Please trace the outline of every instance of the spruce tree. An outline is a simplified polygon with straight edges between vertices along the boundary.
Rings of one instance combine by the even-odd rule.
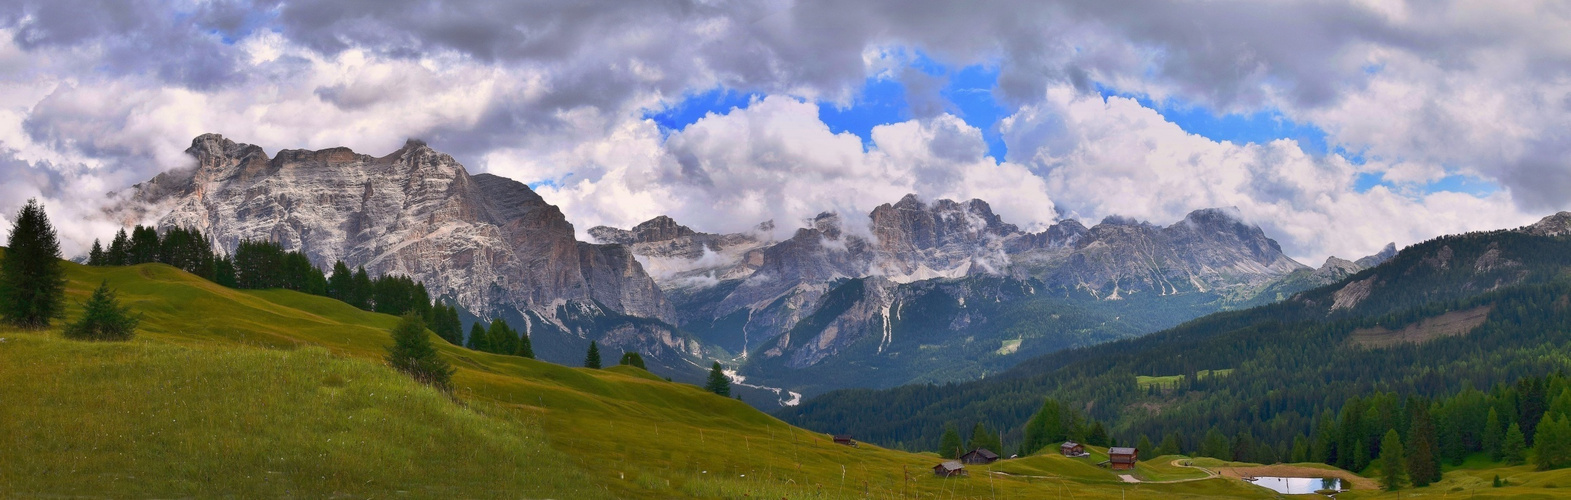
[[[84,314],[79,321],[67,326],[63,332],[65,337],[82,340],[121,341],[130,340],[134,334],[134,330],[139,323],[139,318],[130,316],[129,309],[120,307],[114,291],[109,288],[105,279],[84,305]]]
[[[413,377],[420,382],[428,384],[444,391],[449,391],[451,387],[451,377],[454,370],[445,360],[441,359],[426,333],[425,327],[419,316],[412,314],[405,314],[391,332],[394,344],[387,347],[386,361],[394,368]]]
[[[515,331],[504,321],[500,318],[494,318],[487,331],[487,351],[499,354],[511,355],[515,354],[518,348],[518,337]]]
[[[373,283],[363,266],[359,266],[353,276],[352,287],[345,302],[363,310],[372,310],[371,298],[373,293]]]
[[[1225,460],[1231,460],[1231,451],[1227,438],[1217,428],[1212,427],[1207,433],[1201,444],[1199,455],[1214,458]]]
[[[515,355],[523,357],[533,359],[535,358],[535,354],[532,348],[532,342],[529,334],[526,332],[520,335],[519,335],[517,348]]]
[[[1503,432],[1500,419],[1497,411],[1492,407],[1488,413],[1482,439],[1482,448],[1490,460],[1497,462],[1502,461],[1502,454]]]
[[[472,325],[472,327],[465,345],[468,349],[482,352],[487,350],[487,329],[481,325],[478,321]]]
[[[645,369],[646,367],[642,356],[637,352],[631,352],[631,351],[623,354],[618,364],[625,365],[634,366],[638,368]]]
[[[1092,423],[1085,438],[1086,444],[1098,446],[1110,446],[1110,437],[1104,425],[1099,421]]]
[[[1064,424],[1063,409],[1057,401],[1051,398],[1046,398],[1043,405],[1027,423],[1024,431],[1025,435],[1020,447],[1020,454],[1024,456],[1036,453],[1064,440],[1068,436]]]
[[[1506,433],[1502,442],[1502,460],[1506,463],[1512,465],[1520,465],[1526,463],[1525,452],[1526,448],[1525,437],[1520,427],[1516,422],[1512,422]]]
[[[587,351],[583,366],[587,368],[598,369],[602,368],[602,362],[597,342],[592,341]],[[716,392],[719,394],[728,396],[729,392],[723,393]],[[714,364],[718,367],[718,363]]]
[[[938,453],[942,458],[949,459],[957,458],[964,452],[961,450],[962,442],[955,424],[951,423],[946,427],[945,431],[940,440]]]
[[[705,389],[716,394],[723,396],[730,396],[730,381],[724,374],[722,366],[716,361],[712,363],[712,367],[706,382]]]
[[[1138,439],[1136,447],[1139,453],[1149,459],[1158,456],[1157,451],[1147,435],[1141,434]]]
[[[983,422],[978,422],[973,428],[967,448],[972,450],[979,449],[986,449],[995,453],[1002,453],[1001,437],[987,428]]]
[[[327,289],[328,297],[349,303],[354,284],[354,278],[353,273],[343,261],[337,260],[333,266],[331,274],[328,279],[328,285]]]
[[[92,266],[104,266],[104,252],[98,239],[95,239],[89,253],[87,265]]]
[[[1428,410],[1429,404],[1421,400],[1415,400],[1411,406],[1411,421],[1409,425],[1407,447],[1406,452],[1408,477],[1414,487],[1422,487],[1439,480],[1441,475],[1439,448],[1436,442],[1435,429]]]
[[[127,265],[130,243],[130,241],[124,228],[120,228],[106,252],[104,265],[116,266]]]
[[[1164,438],[1162,442],[1158,447],[1157,455],[1178,455],[1183,453],[1177,434],[1173,432],[1169,432]]]
[[[42,206],[30,198],[18,214],[8,238],[7,249],[0,261],[0,316],[7,322],[22,328],[47,328],[52,319],[60,315],[65,283],[64,269],[60,261],[61,253],[55,230],[50,223]]]
[[[1401,488],[1404,482],[1404,472],[1405,460],[1403,456],[1403,445],[1395,428],[1387,431],[1381,442],[1381,449],[1379,457],[1379,464],[1381,468],[1380,482],[1383,488],[1388,491],[1394,491]]]
[[[1539,470],[1547,470],[1565,467],[1571,464],[1571,422],[1566,419],[1556,417],[1552,412],[1546,412],[1537,427],[1534,446],[1535,456],[1535,464]]]

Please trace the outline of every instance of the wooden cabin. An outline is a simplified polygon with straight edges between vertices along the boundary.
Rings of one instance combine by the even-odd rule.
[[[983,448],[979,448],[971,451],[961,456],[959,460],[965,464],[988,464],[997,461],[1000,457],[995,453],[989,450]]]
[[[1070,457],[1079,457],[1087,455],[1083,445],[1072,441],[1066,441],[1060,445],[1060,451],[1063,456]]]
[[[1110,468],[1114,470],[1125,470],[1134,469],[1138,458],[1138,449],[1131,447],[1111,447],[1108,452],[1109,456]]]
[[[968,474],[963,465],[958,461],[946,461],[936,465],[933,469],[936,476],[943,477],[966,476]]]
[[[857,442],[849,435],[845,434],[838,434],[832,436],[835,444],[844,445],[854,447],[858,446]]]

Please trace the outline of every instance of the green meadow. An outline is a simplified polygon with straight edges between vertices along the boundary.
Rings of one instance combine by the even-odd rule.
[[[1128,484],[1093,460],[1044,455],[972,467],[969,477],[944,479],[930,473],[937,455],[889,450],[865,443],[855,448],[833,444],[824,434],[794,428],[749,406],[627,366],[593,370],[470,351],[432,339],[457,370],[451,396],[420,385],[386,367],[381,359],[396,317],[362,311],[331,299],[282,290],[253,291],[224,288],[168,266],[90,267],[68,264],[68,309],[52,330],[0,332],[0,496],[162,497],[679,498],[1273,498],[1273,492],[1170,463],[1182,457],[1161,457],[1142,464],[1132,475],[1141,480],[1188,482]],[[59,328],[80,315],[80,303],[105,279],[142,321],[135,339],[120,344],[64,340]],[[1557,493],[1550,485],[1571,487],[1566,471],[1539,473],[1522,467],[1498,469],[1514,485],[1497,491]],[[1488,483],[1497,468],[1454,470],[1428,492]]]

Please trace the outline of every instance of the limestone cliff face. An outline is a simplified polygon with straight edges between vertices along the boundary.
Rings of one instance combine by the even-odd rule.
[[[136,199],[160,213],[158,225],[195,227],[212,236],[220,249],[231,252],[242,239],[271,240],[304,253],[324,269],[340,259],[350,266],[365,266],[372,275],[405,274],[425,283],[435,296],[447,296],[479,315],[488,316],[506,309],[537,312],[540,317],[553,318],[561,305],[571,302],[622,314],[675,322],[674,308],[626,246],[580,243],[563,214],[522,183],[488,174],[471,175],[451,157],[415,140],[386,156],[374,157],[339,147],[317,151],[283,150],[271,159],[259,146],[237,143],[215,134],[198,136],[186,152],[198,160],[196,168],[166,173],[134,187]]]

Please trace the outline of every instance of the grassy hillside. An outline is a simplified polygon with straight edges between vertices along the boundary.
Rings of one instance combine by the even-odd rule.
[[[440,351],[458,368],[456,400],[414,383],[386,368],[380,360],[395,318],[362,311],[333,300],[287,291],[245,291],[223,288],[162,264],[100,269],[69,264],[67,321],[74,320],[91,289],[104,279],[119,290],[121,302],[144,316],[137,338],[127,343],[92,343],[64,340],[57,331],[0,331],[0,492],[0,496],[349,496],[623,498],[705,497],[886,498],[949,496],[956,498],[1034,498],[1072,487],[1079,498],[1268,497],[1265,491],[1234,481],[1214,478],[1192,483],[1124,485],[1102,477],[1086,481],[1067,474],[1057,481],[976,471],[968,478],[942,480],[929,473],[938,458],[863,445],[857,449],[833,444],[821,434],[793,428],[742,403],[626,367],[588,370],[443,346]]]

